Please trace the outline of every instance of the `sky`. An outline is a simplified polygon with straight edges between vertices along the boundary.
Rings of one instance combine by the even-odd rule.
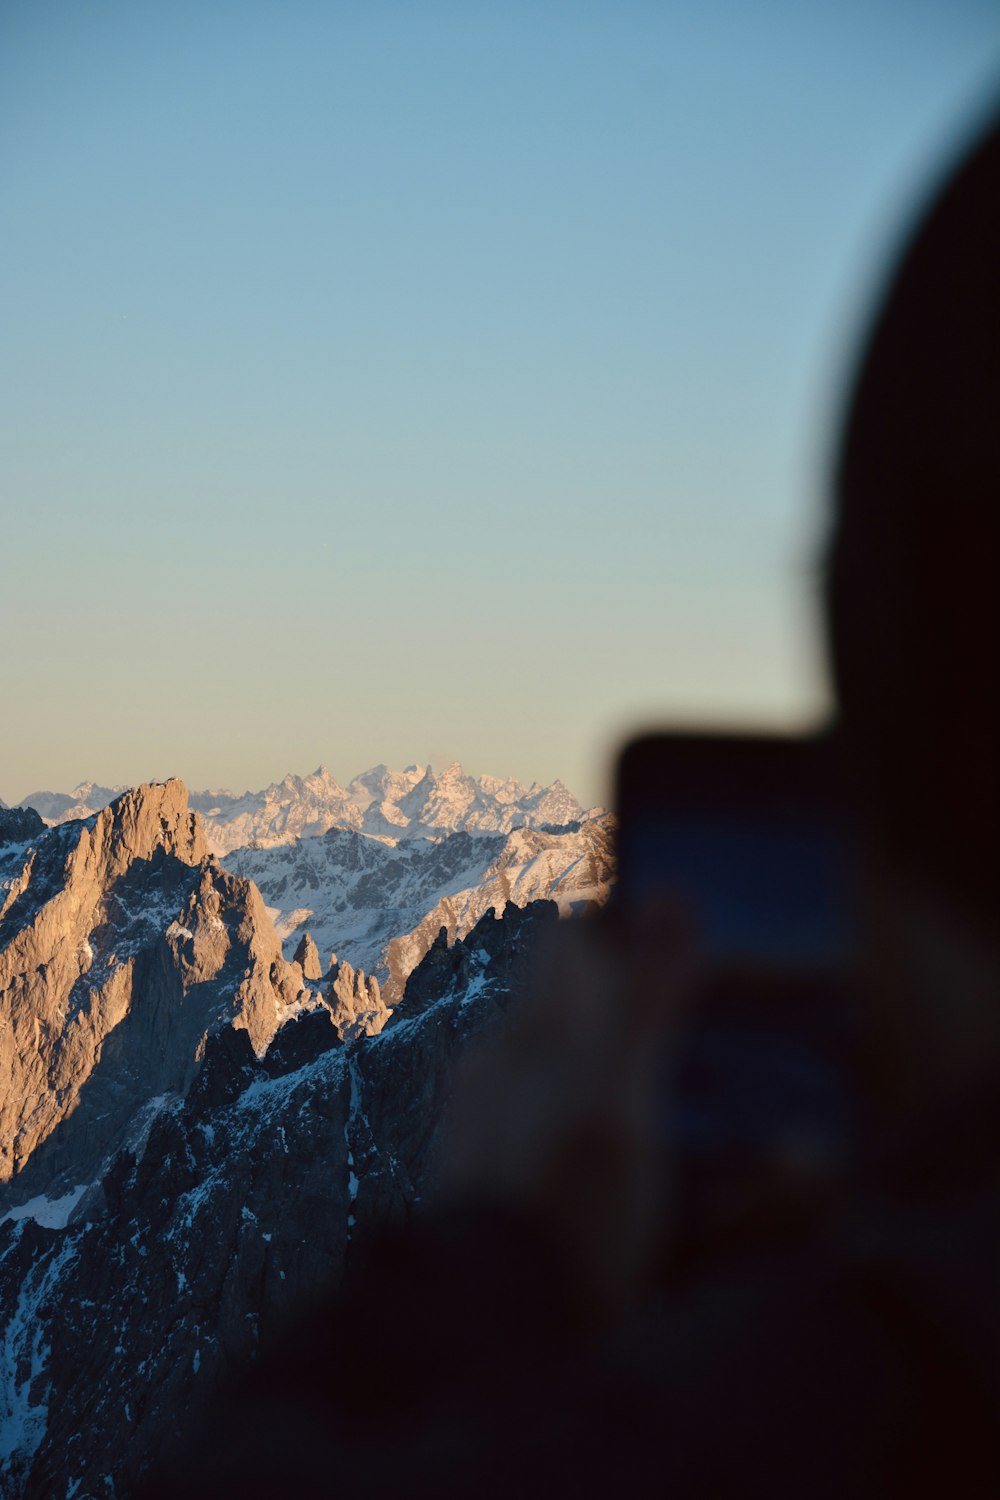
[[[0,795],[10,803],[39,788],[182,777],[192,786],[255,787],[324,762],[343,781],[369,765],[461,761],[471,772],[564,781],[586,801],[603,800],[615,744],[649,723],[803,725],[830,702],[814,595],[839,401],[886,266],[929,186],[967,135],[1000,80],[1000,15],[991,0],[518,1],[254,0],[1,0],[0,46]]]

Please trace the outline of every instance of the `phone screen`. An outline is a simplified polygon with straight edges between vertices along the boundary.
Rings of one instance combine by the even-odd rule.
[[[835,969],[848,959],[853,946],[852,839],[833,745],[828,735],[797,739],[776,737],[660,735],[633,742],[621,758],[618,789],[620,897],[626,906],[638,903],[657,890],[668,891],[690,908],[704,953],[725,962],[761,962],[780,967]]]
[[[850,1158],[856,1113],[855,1065],[857,1026],[851,999],[854,948],[854,837],[835,744],[830,735],[799,738],[665,734],[646,737],[627,746],[619,765],[619,904],[627,910],[664,891],[690,910],[703,963],[702,991],[687,1021],[682,1047],[665,1064],[659,1115],[662,1143],[669,1160],[675,1245],[705,1245],[754,1219],[771,1224],[775,1194],[788,1194],[790,1160],[822,1173]]]

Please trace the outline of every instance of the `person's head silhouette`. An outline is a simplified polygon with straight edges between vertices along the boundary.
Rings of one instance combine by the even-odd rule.
[[[868,342],[849,408],[837,477],[837,509],[826,593],[834,672],[842,719],[877,866],[903,898],[910,938],[929,926],[939,954],[950,947],[983,949],[972,983],[957,983],[970,1005],[934,998],[937,1019],[920,1038],[919,993],[908,999],[912,1052],[925,1051],[917,1074],[935,1070],[934,1053],[964,1032],[968,1049],[982,1051],[997,1008],[986,993],[995,979],[994,934],[1000,861],[997,796],[1000,744],[998,720],[997,523],[1000,487],[1000,121],[995,124],[949,180],[906,248]],[[934,969],[934,956],[911,953],[909,969]]]

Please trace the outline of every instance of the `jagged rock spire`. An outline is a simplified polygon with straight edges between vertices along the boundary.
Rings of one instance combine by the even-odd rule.
[[[381,1030],[391,1013],[382,998],[378,979],[374,976],[366,976],[362,970],[355,970],[349,962],[336,960],[336,955],[332,953],[326,997],[334,1023],[343,1040],[350,1041],[360,1036],[374,1034]]]
[[[197,1071],[205,1033],[230,1025],[246,1029],[253,1051],[261,1055],[284,1018],[305,998],[302,971],[284,962],[278,938],[255,884],[224,869],[208,851],[200,818],[190,808],[184,783],[174,780],[128,790],[88,821],[42,831],[29,849],[9,845],[3,872],[5,891],[0,922],[0,1204],[29,1197],[56,1172],[73,1174],[71,1185],[86,1180],[105,1152],[115,1147],[137,1106],[151,1096],[186,1091]]]
[[[309,932],[305,930],[295,951],[293,962],[299,964],[306,980],[315,981],[322,980],[323,974],[319,952],[316,944]]]

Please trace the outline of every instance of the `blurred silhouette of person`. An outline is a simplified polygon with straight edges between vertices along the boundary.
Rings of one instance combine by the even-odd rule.
[[[698,995],[682,917],[662,910],[569,926],[459,1113],[450,1194],[416,1226],[376,1237],[343,1292],[270,1353],[216,1415],[210,1437],[161,1475],[149,1496],[581,1494],[640,1488],[675,1496],[1000,1495],[1000,943],[998,935],[996,516],[1000,494],[1000,130],[995,122],[945,185],[906,249],[875,321],[846,414],[825,591],[843,741],[866,837],[865,1001],[871,1018],[869,1135],[846,1196],[807,1227],[723,1254],[655,1286],[656,1249],[671,1232],[671,1200],[651,1128],[661,1059]]]

